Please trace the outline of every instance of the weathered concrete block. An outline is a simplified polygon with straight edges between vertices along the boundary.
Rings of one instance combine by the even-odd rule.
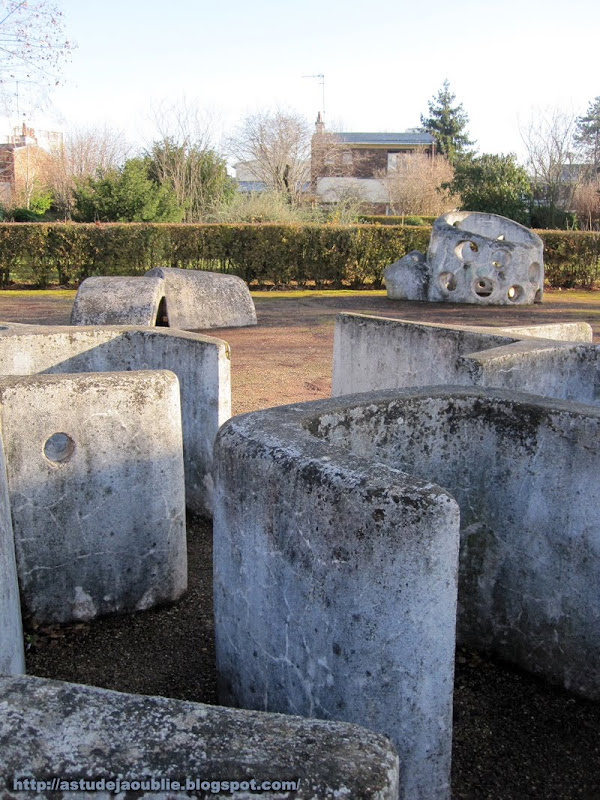
[[[429,268],[423,254],[417,251],[412,251],[402,258],[387,267],[384,271],[384,278],[388,297],[392,299],[411,300],[427,300],[427,289],[429,281]]]
[[[21,599],[29,615],[40,622],[63,622],[89,619],[101,614],[145,609],[178,599],[187,587],[184,481],[178,380],[172,372],[140,372],[128,373],[67,375],[0,379],[0,411]]]
[[[544,272],[543,265],[543,243],[539,236],[522,225],[499,215],[467,211],[446,213],[434,221],[426,259],[415,250],[385,270],[385,279],[389,297],[395,299],[422,300],[489,305],[529,304],[542,301]]]
[[[346,414],[345,400],[285,407],[234,418],[221,428],[215,447],[214,572],[215,630],[221,701],[245,707],[357,722],[390,737],[400,753],[400,796],[408,798],[447,797],[449,789],[458,538],[458,509],[450,496],[431,482],[418,480],[378,461],[358,457],[315,436],[325,420]],[[365,394],[356,413],[386,415],[385,406]]]
[[[218,428],[231,414],[229,346],[224,341],[206,336],[161,328],[40,326],[8,325],[0,334],[0,361],[4,375],[29,375],[41,373],[68,374],[83,372],[102,372],[162,369],[170,370],[178,376],[180,387],[184,459],[186,482],[186,504],[195,512],[209,514],[212,506],[212,447]],[[105,401],[110,408],[110,396]]]
[[[158,277],[145,278],[135,277],[91,277],[84,280],[78,288],[71,315],[71,325],[132,325],[147,326],[162,325],[161,303],[165,294],[165,283]]]
[[[448,384],[506,388],[596,405],[600,404],[600,347],[591,344],[592,332],[589,325],[581,323],[505,328],[445,326],[342,313],[337,317],[334,339],[332,390],[334,396],[372,390]]]
[[[14,541],[2,440],[0,434],[0,675],[10,675],[23,673],[25,669],[20,603],[14,547]]]
[[[149,798],[182,798],[231,795],[242,798],[253,796],[249,782],[264,788],[272,796],[311,799],[340,797],[396,800],[398,793],[398,757],[387,739],[353,725],[228,709],[157,697],[144,697],[35,678],[0,679],[0,748],[3,768],[0,777],[1,797],[36,798],[60,795],[76,783],[76,797],[92,795],[100,800],[116,797],[117,787],[107,783],[119,779],[123,795]],[[51,784],[37,789],[23,782],[55,778],[67,782],[53,793]],[[101,781],[105,783],[86,786],[82,792],[80,782]],[[295,781],[297,789],[282,786],[282,782]]]
[[[232,327],[256,325],[257,321],[254,304],[246,283],[237,276],[199,270],[190,270],[171,268],[153,268],[146,273],[147,277],[159,278],[164,281],[166,300],[166,311],[169,326],[181,329],[203,329],[221,327]]]

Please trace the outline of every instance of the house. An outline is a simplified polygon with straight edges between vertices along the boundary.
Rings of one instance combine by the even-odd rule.
[[[21,129],[17,128],[13,134],[4,142],[0,143],[0,205],[21,205],[26,206],[36,186],[44,185],[48,169],[50,147],[60,140],[61,134],[55,133],[43,132],[36,134],[33,128],[28,127],[24,121]]]
[[[388,193],[380,176],[396,169],[401,158],[408,154],[421,153],[435,156],[435,140],[430,134],[416,129],[403,132],[326,132],[320,112],[317,117],[311,150],[311,180],[313,191],[324,202],[337,202],[345,196],[352,194],[362,199],[372,213],[389,213]]]

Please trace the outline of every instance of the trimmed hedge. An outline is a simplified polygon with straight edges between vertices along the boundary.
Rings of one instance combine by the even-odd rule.
[[[7,286],[10,282],[29,283],[42,287],[52,283],[75,286],[90,275],[140,275],[152,267],[161,266],[212,270],[235,274],[256,285],[280,285],[313,283],[317,286],[382,286],[383,268],[411,250],[427,251],[430,235],[430,226],[359,225],[353,226],[281,224],[216,224],[212,225],[152,224],[0,223],[0,285]],[[545,244],[545,270],[548,285],[558,288],[591,288],[600,282],[600,234],[596,232],[538,231]]]
[[[390,225],[432,225],[436,218],[435,216],[421,215],[390,216],[382,215],[359,215],[359,223]]]
[[[383,269],[401,255],[413,249],[426,250],[430,234],[430,228],[386,228],[368,225],[359,226],[256,224],[221,224],[207,225],[175,224],[6,224],[0,224],[0,281],[5,287],[10,281],[29,282],[41,287],[56,282],[62,285],[75,285],[91,275],[140,275],[152,267],[159,266],[214,270],[238,275],[248,282],[260,285],[283,285],[295,282],[301,286],[313,281],[318,286],[356,286],[370,284],[381,287]]]

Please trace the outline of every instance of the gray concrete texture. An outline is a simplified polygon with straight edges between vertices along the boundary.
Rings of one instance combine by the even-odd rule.
[[[141,279],[136,277],[109,276],[111,277],[91,277],[84,280],[78,288],[71,315],[71,325],[128,325],[153,326],[157,324],[160,305],[165,295],[165,283],[158,277]]]
[[[4,375],[63,374],[141,370],[171,370],[179,378],[186,487],[186,505],[197,513],[210,514],[212,502],[212,447],[218,428],[231,414],[229,346],[224,341],[202,335],[162,328],[41,326],[7,324],[0,331],[0,361]],[[110,394],[105,401],[108,410],[110,406]]]
[[[14,547],[14,540],[7,483],[4,451],[0,432],[0,675],[11,675],[25,672],[24,649],[19,592]]]
[[[336,320],[332,380],[332,396],[375,390],[448,384],[470,386],[497,387],[595,405],[600,404],[600,347],[592,344],[592,328],[585,323],[576,323],[508,328],[445,326],[342,313]]]
[[[28,616],[37,622],[56,623],[90,619],[102,614],[140,610],[178,599],[188,586],[185,532],[185,503],[179,389],[177,378],[172,372],[139,372],[0,378],[0,414],[6,458],[6,472],[21,601]]]
[[[384,275],[388,297],[395,299],[478,304],[483,305],[510,305],[529,304],[542,301],[544,276],[543,259],[543,243],[539,236],[525,227],[505,217],[485,213],[464,211],[444,214],[434,221],[427,255],[413,251],[385,269]]]
[[[247,798],[257,795],[246,787],[201,788],[201,781],[251,782],[299,781],[299,789],[265,792],[271,798],[369,798],[373,800],[396,800],[398,793],[398,758],[388,740],[355,725],[230,709],[157,697],[145,697],[28,677],[0,679],[0,749],[3,769],[0,775],[0,795],[4,798],[35,800],[45,797],[92,797],[103,800],[117,796],[169,800],[209,796]],[[14,780],[55,778],[75,782],[105,779],[105,788],[95,792],[36,790],[14,791]],[[116,780],[144,783],[117,795],[114,787],[106,788],[106,781]],[[182,788],[153,789],[150,779],[180,781]],[[186,780],[200,783],[199,789],[186,787]]]
[[[170,327],[184,329],[204,329],[222,327],[256,326],[257,322],[255,307],[246,283],[237,276],[198,270],[188,270],[173,268],[155,268],[146,272],[146,278],[161,278],[164,282],[168,323]]]
[[[340,413],[339,400],[276,409],[234,418],[221,429],[215,447],[214,580],[215,630],[221,702],[244,707],[357,722],[390,737],[399,751],[401,796],[408,798],[447,797],[449,791],[458,544],[458,509],[452,497],[429,481],[416,479],[376,460],[360,458],[313,435],[323,418]],[[380,410],[368,396],[364,402],[375,416]]]

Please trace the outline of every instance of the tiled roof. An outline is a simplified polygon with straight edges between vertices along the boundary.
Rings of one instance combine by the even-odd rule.
[[[340,132],[335,134],[337,138],[343,142],[351,144],[398,145],[431,145],[434,141],[433,137],[428,133],[423,131],[411,131],[407,132]]]

